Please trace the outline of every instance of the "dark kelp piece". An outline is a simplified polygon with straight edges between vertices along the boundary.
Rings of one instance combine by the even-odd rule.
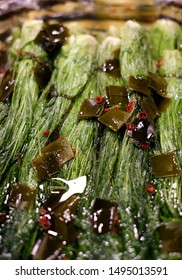
[[[53,219],[54,223],[53,231],[60,236],[61,239],[67,243],[71,243],[71,242],[75,241],[79,233],[79,231],[77,227],[75,225],[75,220],[72,219],[71,221],[67,222],[63,221],[59,216],[53,215]]]
[[[176,160],[175,154],[173,153],[163,153],[161,154],[153,155],[150,160],[154,175],[157,178],[176,176],[180,175],[180,174]]]
[[[166,96],[167,87],[167,83],[165,79],[165,78],[158,76],[158,75],[151,72],[149,72],[149,87],[153,89],[153,96],[155,103],[158,108],[159,111],[161,112],[165,112],[170,103],[171,99],[167,97]]]
[[[100,234],[105,234],[112,231],[112,229],[114,226],[114,218],[117,212],[117,203],[108,201],[103,199],[97,198],[94,203],[91,215],[91,220],[93,228],[93,231],[97,234],[102,235]]]
[[[42,238],[37,241],[33,248],[32,253],[35,259],[52,259],[56,258],[57,253],[60,253],[61,249],[64,247],[65,243],[67,244],[74,241],[77,237],[79,232],[77,227],[75,225],[75,216],[77,209],[79,201],[79,196],[73,195],[63,202],[59,202],[61,197],[64,192],[63,190],[57,190],[52,192],[48,199],[47,199],[43,205],[43,209],[48,212],[51,216],[51,227],[47,234],[44,234]]]
[[[115,105],[119,105],[121,106],[123,110],[127,111],[128,99],[128,94],[125,87],[119,86],[118,86],[111,85],[106,87],[107,103],[108,106],[111,107]]]
[[[76,239],[78,234],[78,230],[76,226],[74,224],[75,220],[75,216],[79,202],[79,197],[75,195],[70,196],[66,201],[62,202],[58,202],[54,208],[53,214],[52,215],[53,225],[52,229],[57,235],[61,237],[62,240],[68,242],[72,242]]]
[[[13,93],[15,80],[13,78],[13,72],[10,70],[8,70],[5,74],[0,84],[0,101],[4,102],[6,100],[10,97],[12,93]]]
[[[101,115],[104,110],[104,104],[102,103],[97,103],[95,99],[85,99],[82,104],[80,110],[80,112],[78,114],[78,119],[86,119],[95,117],[97,118]]]
[[[60,169],[58,164],[56,160],[56,162],[49,162],[49,159],[48,159],[43,155],[33,159],[32,162],[33,167],[35,172],[38,179],[38,180],[47,179],[51,177],[54,173],[59,171]]]
[[[36,190],[32,188],[27,185],[20,183],[15,183],[11,192],[9,196],[7,201],[7,205],[14,208],[27,209],[29,209],[31,206],[35,198],[36,194]]]
[[[160,226],[157,230],[159,234],[160,241],[162,246],[161,247],[161,251],[164,253],[174,253],[174,252],[178,253],[182,253],[182,220],[178,220],[180,221],[177,221],[166,223]]]
[[[49,154],[54,155],[54,156],[58,161],[60,165],[61,165],[68,161],[75,156],[72,149],[69,143],[64,135],[61,135],[57,140],[44,147],[41,149],[41,153],[44,155],[49,155],[47,156],[51,155]]]
[[[102,115],[98,119],[100,122],[107,126],[111,129],[116,132],[126,123],[128,115],[128,113],[122,110],[116,110],[113,108],[107,112]]]
[[[43,48],[49,53],[50,53],[56,50],[57,48],[62,46],[62,45],[67,39],[69,35],[68,29],[64,26],[61,24],[53,24],[45,23],[44,26],[38,34],[36,38],[35,37],[35,42],[42,45]]]
[[[7,215],[5,214],[0,214],[0,226],[5,223],[7,219]]]
[[[129,79],[128,83],[128,87],[133,90],[143,94],[147,96],[150,96],[151,94],[151,90],[148,85],[149,83],[148,79],[147,79],[142,76],[130,76]]]
[[[153,94],[153,98],[158,109],[161,113],[166,111],[169,105],[170,105],[171,99],[167,97],[163,97],[160,95],[158,95],[155,91]]]
[[[60,125],[59,123],[51,133],[49,137],[49,141],[48,139],[49,143],[48,144],[53,142],[57,140],[58,140],[58,139],[60,136],[59,132],[60,130]]]
[[[163,97],[167,96],[166,95],[167,87],[167,83],[165,79],[166,78],[161,77],[158,75],[154,73],[150,72],[148,74],[148,86],[153,89],[156,93]]]
[[[67,222],[71,219],[71,215],[74,215],[76,212],[77,208],[80,198],[78,196],[74,195],[73,195],[70,197],[65,201],[57,203],[55,207],[54,208],[54,214],[55,212],[58,216],[62,217],[63,220]],[[64,214],[67,213],[67,215]]]
[[[52,191],[48,198],[46,200],[43,205],[43,209],[44,209],[49,212],[53,212],[55,208],[56,208],[59,203],[60,200],[62,196],[65,191],[61,190],[56,190]]]
[[[54,174],[59,171],[60,171],[63,164],[73,158],[74,156],[73,150],[71,148],[65,136],[61,135],[57,140],[46,146],[41,149],[41,151],[42,155],[32,160],[32,164],[36,173],[38,180],[49,178]]]
[[[154,132],[154,128],[152,124],[146,119],[142,120],[139,120],[137,117],[133,122],[132,124],[135,126],[135,129],[130,132],[132,133],[127,135],[137,141],[144,143],[149,143]]]
[[[140,103],[143,110],[143,111],[147,112],[148,116],[148,120],[152,122],[155,118],[160,116],[160,113],[152,97],[148,97],[144,99],[143,99]]]
[[[50,235],[50,234],[45,233],[42,237],[38,239],[33,248],[31,253],[34,259],[41,260],[52,259],[56,258],[57,255],[61,250],[64,247],[62,243],[62,239],[59,237]],[[58,251],[58,252],[55,251],[59,250]]]
[[[40,88],[45,88],[49,81],[51,77],[52,72],[50,68],[46,64],[40,63],[36,63],[38,64],[34,67],[33,71],[34,71],[35,78]]]
[[[100,70],[106,73],[107,73],[112,76],[116,78],[120,78],[121,77],[120,70],[120,63],[118,58],[114,58],[114,59],[109,60],[102,64],[100,68],[98,69]]]
[[[0,48],[0,69],[1,67],[4,68],[5,67],[8,61],[8,52],[4,50],[1,50]]]

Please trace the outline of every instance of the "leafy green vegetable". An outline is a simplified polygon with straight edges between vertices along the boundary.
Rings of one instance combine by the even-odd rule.
[[[179,50],[176,49],[172,50],[167,50],[163,51],[162,58],[163,63],[162,64],[161,68],[159,69],[159,73],[164,76],[170,77],[174,77],[179,78],[182,76],[182,52]]]
[[[134,21],[128,21],[113,36],[97,32],[91,31],[73,26],[69,30],[70,36],[52,61],[40,44],[35,44],[34,40],[42,29],[42,21],[38,21],[26,23],[21,30],[21,37],[16,39],[11,49],[10,60],[16,73],[15,87],[12,98],[7,102],[0,103],[0,156],[1,164],[0,213],[4,214],[8,213],[8,220],[3,220],[0,230],[0,259],[26,259],[33,258],[40,259],[49,257],[57,249],[55,256],[60,259],[62,255],[72,259],[181,259],[181,254],[172,254],[159,246],[159,229],[164,223],[180,220],[182,211],[182,176],[174,176],[163,178],[155,178],[150,160],[154,154],[166,154],[175,155],[175,166],[181,173],[182,163],[181,153],[182,139],[181,121],[182,117],[182,103],[181,99],[182,83],[181,52],[179,48],[181,40],[181,27],[176,23],[166,20],[159,20],[147,29]],[[74,197],[75,204],[70,200],[59,203],[62,194],[68,188],[62,182],[58,184],[50,178],[38,178],[32,164],[32,159],[41,157],[42,152],[57,153],[52,147],[60,140],[60,135],[64,135],[72,148],[72,158],[58,169],[54,177],[71,180],[81,176],[87,176],[87,185],[84,193]],[[85,99],[90,103],[86,106],[97,105],[100,109],[99,98],[106,98],[105,103],[111,110],[111,115],[121,109],[127,116],[127,124],[114,132],[96,119],[78,119],[81,105]],[[39,87],[34,71],[39,64],[50,67],[53,72],[46,87]],[[60,235],[58,239],[51,237],[48,231],[38,223],[43,215],[49,215],[53,226]],[[168,98],[172,99],[166,110],[160,116],[158,109],[161,98]],[[65,212],[71,220],[70,235],[69,226],[65,222]],[[27,201],[27,195],[32,188],[37,191],[29,194],[34,197]],[[59,241],[61,236],[69,242],[65,246]],[[103,116],[108,116],[106,112],[101,104]],[[133,133],[133,145],[128,136]],[[22,199],[16,200],[22,191]],[[74,233],[72,225],[78,229]],[[52,248],[47,250],[45,243]],[[113,118],[115,126],[118,120]],[[138,130],[133,131],[133,124]],[[156,88],[159,93],[156,99]],[[120,108],[123,102],[125,108]],[[56,200],[53,195],[57,192]],[[112,120],[108,117],[108,123]],[[38,248],[37,254],[34,248]],[[140,79],[143,83],[141,87]]]
[[[3,128],[3,136],[0,141],[0,179],[11,162],[15,158],[17,153],[23,148],[23,144],[26,137],[28,133],[32,122],[33,114],[39,95],[39,88],[35,80],[32,70],[34,66],[35,62],[30,58],[19,62],[16,69],[17,73],[15,82],[14,87],[14,91],[6,122]],[[28,50],[28,44],[30,41],[31,47],[31,51],[37,51],[37,46],[31,40],[32,35],[36,32],[37,28],[36,22],[31,22],[25,24],[22,29],[21,46],[27,50]],[[38,55],[41,53],[45,57],[45,53],[39,49],[39,51],[35,54]],[[32,31],[31,36],[27,37],[27,33],[30,34],[30,28]],[[27,38],[30,40],[27,42]]]
[[[118,59],[119,57],[119,53],[121,45],[121,38],[109,36],[105,38],[100,45],[98,52],[98,69],[97,77],[98,81],[98,93],[99,91],[101,96],[105,95],[105,93],[106,87],[114,84],[117,85],[123,85],[123,81],[122,81],[121,77],[114,77],[108,73],[99,70],[101,67],[102,69],[102,65],[108,61],[113,60],[114,58]]]
[[[164,19],[160,20],[157,20],[151,28],[150,32],[151,50],[152,55],[154,59],[158,59],[162,57],[165,50],[171,50],[178,49],[180,46],[182,38],[182,31],[181,26],[177,23],[173,21]]]
[[[182,52],[178,50],[165,50],[163,53],[163,63],[159,71],[161,72],[159,72],[162,76],[166,77],[167,84],[167,88],[168,96],[176,99],[181,98],[182,80]]]
[[[73,97],[82,91],[88,80],[92,72],[92,66],[95,53],[97,46],[97,41],[93,36],[89,35],[78,35],[75,39],[69,54],[67,58],[64,62],[60,60],[60,64],[58,65],[59,69],[57,80],[58,86],[58,92],[69,95]]]
[[[150,44],[149,37],[146,31],[141,25],[136,22],[132,21],[127,21],[121,29],[121,42],[120,57],[119,55],[120,61],[120,67],[121,75],[126,84],[128,83],[128,80],[130,76],[147,76],[149,70],[153,71],[152,70],[152,64],[150,52]]]

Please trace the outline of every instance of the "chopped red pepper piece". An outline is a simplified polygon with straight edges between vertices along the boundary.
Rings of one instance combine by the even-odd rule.
[[[48,129],[44,131],[43,135],[44,137],[48,137],[50,133],[50,131]]]
[[[119,110],[119,106],[117,104],[115,107],[114,105],[114,110]]]
[[[106,108],[105,107],[104,112],[108,112],[111,108]]]
[[[133,130],[137,127],[135,125],[131,123],[127,123],[126,126],[128,130]]]
[[[48,220],[48,216],[47,218],[44,214],[44,216],[41,216],[38,221],[43,228],[43,229],[47,230],[50,229],[51,225],[51,223],[49,219]]]
[[[119,229],[119,218],[116,212],[114,215],[113,221],[113,225],[111,231],[113,233],[117,233]]]
[[[158,59],[156,62],[156,67],[159,68],[161,67],[163,63],[162,59]]]
[[[154,194],[155,192],[155,188],[153,184],[151,183],[149,183],[146,187],[146,191],[150,194]]]
[[[128,112],[130,113],[132,111],[135,104],[135,101],[130,101],[132,102],[128,103]]]
[[[101,96],[97,96],[95,99],[96,103],[100,104],[101,103],[103,102],[103,98]]]
[[[146,119],[148,117],[148,113],[144,111],[143,111],[139,113],[138,116],[139,119]]]
[[[148,149],[150,145],[147,143],[141,143],[140,146],[140,148],[144,149]]]

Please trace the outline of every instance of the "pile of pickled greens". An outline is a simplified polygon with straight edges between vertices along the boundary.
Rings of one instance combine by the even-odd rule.
[[[145,26],[130,20],[124,23],[119,27],[113,26],[107,30],[90,29],[78,24],[65,25],[55,21],[45,22],[38,20],[28,21],[12,30],[13,37],[8,52],[8,63],[1,63],[0,74],[0,259],[60,259],[84,260],[177,259],[182,259],[182,179],[181,175],[182,161],[182,131],[181,127],[182,113],[182,28],[177,22],[161,19],[152,24]]]

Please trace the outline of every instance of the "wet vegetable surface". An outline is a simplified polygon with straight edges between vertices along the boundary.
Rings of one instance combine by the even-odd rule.
[[[181,119],[182,115],[181,86],[181,56],[179,48],[181,44],[181,26],[165,20],[168,31],[165,33],[164,22],[160,20],[147,28],[134,21],[127,21],[120,27],[115,27],[106,32],[84,28],[79,25],[60,24],[55,21],[45,22],[39,21],[26,22],[16,35],[9,50],[9,59],[12,72],[7,72],[6,84],[1,88],[0,119],[0,259],[35,259],[39,260],[52,259],[60,260],[65,259],[82,260],[95,259],[127,260],[160,259],[181,259],[181,224],[182,208],[181,185]]]

